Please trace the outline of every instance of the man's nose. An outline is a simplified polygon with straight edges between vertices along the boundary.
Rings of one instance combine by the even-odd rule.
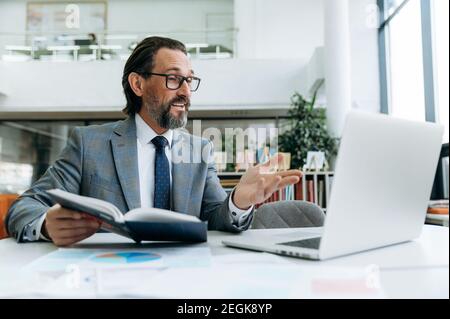
[[[178,91],[178,95],[182,95],[187,97],[190,98],[192,94],[189,84],[188,85],[187,81],[183,81],[182,85],[181,86]]]

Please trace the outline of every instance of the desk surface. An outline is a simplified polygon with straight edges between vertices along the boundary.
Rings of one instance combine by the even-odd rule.
[[[379,279],[383,292],[383,297],[392,298],[449,298],[449,228],[425,225],[421,237],[411,242],[320,262],[270,255],[269,264],[272,257],[291,270],[306,274],[312,269],[320,270],[324,277],[332,274],[336,275],[336,269],[366,269],[375,265],[379,271]],[[0,296],[13,297],[23,295],[17,290],[8,294],[9,289],[16,286],[20,276],[21,267],[41,257],[58,249],[51,243],[37,243],[17,244],[12,238],[0,240]],[[256,259],[247,264],[229,263],[230,260],[238,260],[257,258],[267,254],[230,248],[223,246],[222,242],[225,238],[236,235],[213,231],[208,233],[208,243],[199,245],[208,249],[212,260],[227,259],[227,267],[239,272],[240,266],[243,271],[265,266],[257,263]],[[126,238],[112,234],[97,234],[73,247],[81,249],[94,249],[133,248],[135,251],[137,246]],[[309,231],[317,231],[313,229],[273,229],[271,230],[251,230],[236,236],[251,236],[260,231],[282,236],[288,236],[293,233]],[[213,287],[208,288],[202,287],[212,291],[205,291],[193,297],[214,298]],[[266,294],[253,291],[250,297],[255,298],[265,298]],[[146,243],[138,249],[147,249],[155,247],[155,243]],[[228,298],[244,297],[231,293],[217,296]],[[173,291],[179,290],[185,283],[177,282],[178,287],[173,287]],[[236,284],[247,280],[238,276],[235,280]],[[198,269],[192,269],[192,275],[199,275]],[[247,289],[251,289],[251,282],[247,282]],[[189,269],[182,274],[189,276]],[[261,281],[267,280],[267,277],[260,277]],[[279,277],[281,281],[287,279]],[[61,296],[55,293],[55,297]]]

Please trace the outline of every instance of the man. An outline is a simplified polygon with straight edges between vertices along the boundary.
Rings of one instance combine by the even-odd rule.
[[[102,227],[101,222],[83,213],[68,210],[53,202],[44,191],[57,188],[73,193],[105,200],[114,204],[123,212],[139,207],[155,207],[172,210],[196,216],[208,222],[208,229],[237,232],[249,229],[253,216],[253,205],[263,202],[279,189],[299,181],[302,172],[296,170],[280,173],[268,173],[281,158],[276,157],[271,162],[249,169],[229,197],[221,187],[212,161],[203,159],[199,161],[179,161],[179,150],[193,151],[196,144],[201,144],[201,153],[212,155],[213,149],[209,141],[191,135],[175,129],[185,127],[192,92],[198,89],[201,80],[195,77],[184,46],[180,41],[159,37],[150,37],[143,40],[134,50],[124,68],[122,83],[127,101],[124,111],[129,117],[125,120],[99,126],[75,128],[59,158],[36,183],[17,200],[9,210],[6,222],[8,232],[20,242],[50,240],[57,246],[71,245],[92,235]]]

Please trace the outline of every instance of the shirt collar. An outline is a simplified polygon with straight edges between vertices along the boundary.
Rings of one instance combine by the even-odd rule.
[[[143,120],[139,114],[136,114],[135,119],[136,125],[136,129],[137,137],[141,144],[141,145],[145,145],[149,143],[151,143],[152,139],[159,135]],[[173,130],[169,130],[162,134],[161,136],[165,137],[167,139],[169,146],[169,148],[171,148],[173,139]]]

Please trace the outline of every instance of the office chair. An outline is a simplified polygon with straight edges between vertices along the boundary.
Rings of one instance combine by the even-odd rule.
[[[323,226],[325,217],[324,213],[320,207],[312,203],[304,201],[281,201],[279,202],[264,204],[256,210],[253,222],[250,229],[284,228],[316,227]]]

